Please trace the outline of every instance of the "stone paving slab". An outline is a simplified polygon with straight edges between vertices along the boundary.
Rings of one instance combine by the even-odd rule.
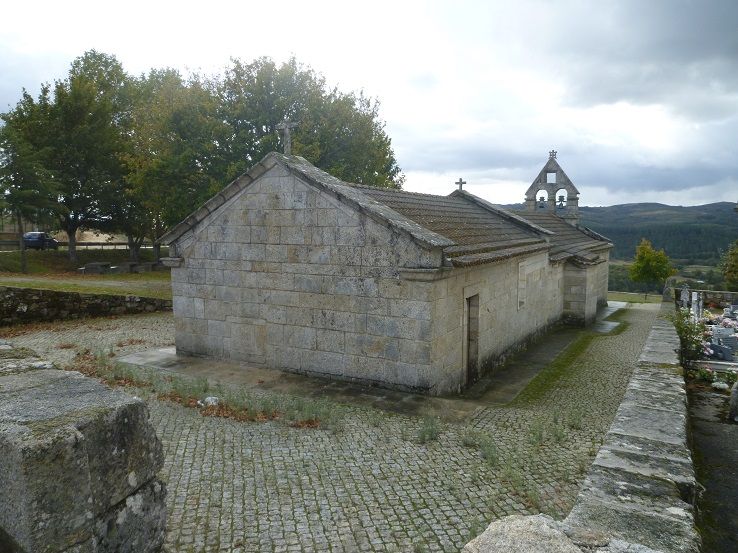
[[[356,402],[340,405],[343,427],[335,430],[293,428],[279,422],[244,423],[201,416],[197,410],[148,397],[151,416],[164,446],[164,467],[161,476],[168,488],[168,551],[172,553],[255,552],[458,551],[490,521],[509,515],[545,512],[562,519],[573,506],[585,473],[613,419],[658,307],[651,304],[635,305],[624,314],[625,330],[617,335],[596,337],[566,371],[550,376],[539,395],[523,394],[508,405],[477,405],[461,419],[440,422],[438,439],[422,444],[417,437],[423,418]],[[172,321],[162,314],[61,325],[16,337],[16,341],[62,363],[69,363],[77,350],[102,348],[123,355],[172,343]],[[485,459],[472,437],[482,435],[491,439],[493,459]],[[252,391],[277,398],[286,393],[276,388]],[[57,347],[72,342],[76,350]],[[381,401],[392,403],[391,395]]]

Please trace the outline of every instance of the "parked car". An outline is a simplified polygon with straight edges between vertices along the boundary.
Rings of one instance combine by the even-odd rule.
[[[47,249],[58,249],[59,243],[52,237],[46,233],[42,232],[28,232],[23,235],[24,244],[25,243],[25,248],[42,250]]]

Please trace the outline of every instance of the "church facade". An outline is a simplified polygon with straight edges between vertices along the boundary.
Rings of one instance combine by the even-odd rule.
[[[271,153],[160,239],[169,246],[177,352],[231,359],[250,364],[433,394],[457,392],[494,367],[505,354],[561,319],[586,324],[592,321],[598,306],[606,303],[609,250],[612,246],[606,238],[576,225],[578,193],[552,155],[526,195],[526,209],[522,212],[506,211],[460,189],[445,197],[348,184],[322,172],[300,157]]]

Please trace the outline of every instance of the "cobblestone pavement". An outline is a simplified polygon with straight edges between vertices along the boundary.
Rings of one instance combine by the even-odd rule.
[[[421,419],[356,406],[340,407],[344,423],[340,429],[296,429],[277,422],[245,423],[200,416],[197,410],[150,398],[151,415],[165,448],[164,480],[168,483],[169,522],[167,543],[169,552],[354,551],[457,551],[493,519],[509,514],[546,512],[560,519],[571,509],[583,477],[612,419],[659,305],[636,304],[620,316],[627,323],[621,333],[594,337],[568,366],[552,363],[511,405],[480,408],[463,423],[441,423],[439,437],[422,445],[417,438]],[[174,332],[170,313],[53,325],[11,338],[14,343],[37,350],[40,355],[61,364],[69,362],[77,348],[110,349],[122,353],[170,344]]]

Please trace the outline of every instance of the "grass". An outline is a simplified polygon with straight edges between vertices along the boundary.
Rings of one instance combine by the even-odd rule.
[[[592,332],[587,331],[583,331],[581,335],[576,339],[527,385],[525,389],[513,400],[513,404],[527,404],[535,402],[545,394],[564,376],[570,371],[570,368],[574,361],[587,350],[593,340],[597,335]]]
[[[43,275],[37,274],[31,277],[19,274],[0,273],[0,286],[7,286],[95,294],[122,295],[132,295],[164,299],[171,299],[170,273],[166,271],[136,274],[80,275],[76,274],[53,274]],[[5,254],[0,253],[0,258]]]
[[[69,262],[67,250],[27,250],[28,274],[44,274],[75,273],[78,268],[90,262],[110,261],[113,265],[129,260],[129,254],[127,250],[121,249],[77,249],[77,262]],[[0,272],[20,273],[20,251],[0,252]],[[140,254],[140,262],[154,261],[153,251],[149,249],[141,249]],[[162,248],[162,256],[166,256],[167,248]]]
[[[427,416],[422,419],[420,427],[416,436],[418,443],[423,444],[437,440],[441,432],[441,427],[438,418],[429,416]]]
[[[233,419],[240,422],[276,420],[297,428],[324,428],[337,432],[341,430],[344,418],[343,409],[338,405],[323,399],[311,399],[282,395],[255,396],[246,390],[236,387],[225,388],[220,384],[212,386],[204,376],[195,378],[142,367],[133,367],[113,362],[109,353],[99,352],[94,355],[89,350],[78,353],[68,370],[76,370],[88,376],[97,377],[114,386],[130,386],[149,389],[158,399],[175,402],[190,408],[199,407],[201,415]],[[200,402],[209,396],[217,396],[217,404],[203,406]]]
[[[643,293],[617,292],[609,291],[607,298],[610,301],[620,301],[634,303],[662,303],[662,296],[659,294],[648,294],[645,298]]]

